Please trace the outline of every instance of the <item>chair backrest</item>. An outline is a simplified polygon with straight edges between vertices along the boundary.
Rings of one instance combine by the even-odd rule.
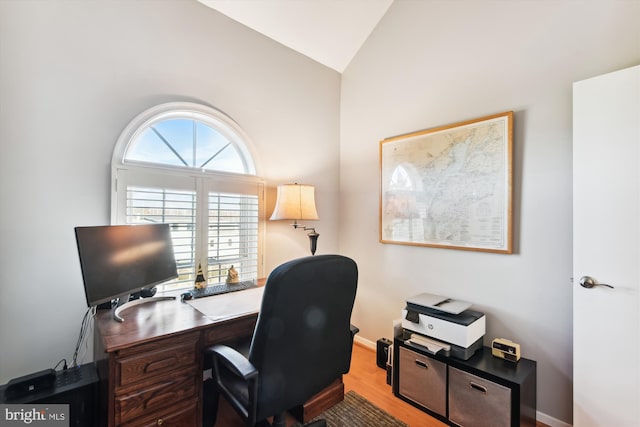
[[[356,293],[358,273],[356,263],[350,258],[338,255],[319,255],[297,259],[281,265],[272,271],[266,282],[261,308],[251,345],[249,359],[259,372],[257,420],[283,411],[303,403],[349,370],[353,339],[350,328],[350,320]]]

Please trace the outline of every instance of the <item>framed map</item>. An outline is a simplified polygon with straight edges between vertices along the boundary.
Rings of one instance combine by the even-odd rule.
[[[513,111],[485,117],[385,139],[380,142],[380,221],[379,228],[380,242],[512,254],[512,151]]]

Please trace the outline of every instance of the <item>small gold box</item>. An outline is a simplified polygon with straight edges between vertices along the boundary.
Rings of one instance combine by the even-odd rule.
[[[516,362],[520,359],[520,345],[511,341],[507,339],[501,338],[497,338],[492,341],[492,355],[496,357],[504,359],[509,361]]]

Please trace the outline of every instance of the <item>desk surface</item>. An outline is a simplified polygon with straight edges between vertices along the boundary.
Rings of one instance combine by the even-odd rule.
[[[186,302],[211,320],[215,321],[235,318],[247,314],[254,314],[259,312],[265,287],[256,287],[250,289],[213,296],[190,300]]]
[[[100,310],[96,315],[96,327],[99,329],[104,350],[109,353],[165,336],[169,336],[187,331],[193,331],[228,322],[235,322],[244,318],[257,318],[257,311],[251,310],[251,306],[256,305],[256,296],[251,289],[209,297],[198,300],[194,300],[193,304],[181,302],[180,299],[159,301],[133,306],[122,311],[123,323],[112,320],[112,310]],[[207,310],[206,306],[211,304],[219,298],[223,303],[224,315],[217,315]],[[265,280],[258,280],[259,285],[263,285]],[[246,291],[249,298],[243,300]]]
[[[193,406],[202,405],[201,396],[203,358],[202,349],[213,344],[230,342],[252,336],[262,298],[261,292],[250,289],[186,302],[178,300],[166,300],[132,306],[121,312],[124,322],[113,321],[111,309],[99,311],[96,316],[96,337],[94,352],[104,384],[107,401],[103,402],[104,419],[112,426],[128,423],[128,418],[154,425],[156,417],[173,416],[190,416],[181,425],[199,425],[201,421],[199,413],[193,420]],[[306,422],[343,399],[344,386],[340,377],[324,390],[300,407],[297,412],[299,418]],[[133,408],[139,408],[145,399],[158,401],[160,387],[173,403],[175,396],[188,390],[195,395],[195,401],[187,399],[178,399],[176,405],[157,406],[143,413],[132,414]],[[164,350],[169,342],[169,348],[178,347],[189,361],[182,364],[179,370],[183,375],[176,380],[174,367],[175,357]],[[162,372],[169,372],[173,382],[166,386]],[[150,376],[148,380],[140,380],[140,372]],[[259,279],[257,284],[262,287],[267,280]],[[147,372],[147,367],[154,367],[152,375]]]

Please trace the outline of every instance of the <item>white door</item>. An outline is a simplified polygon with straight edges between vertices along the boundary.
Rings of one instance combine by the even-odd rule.
[[[573,410],[575,426],[628,427],[640,427],[640,319],[639,315],[640,243],[640,66],[574,83],[573,162],[573,261],[573,319],[574,323],[573,362]]]

